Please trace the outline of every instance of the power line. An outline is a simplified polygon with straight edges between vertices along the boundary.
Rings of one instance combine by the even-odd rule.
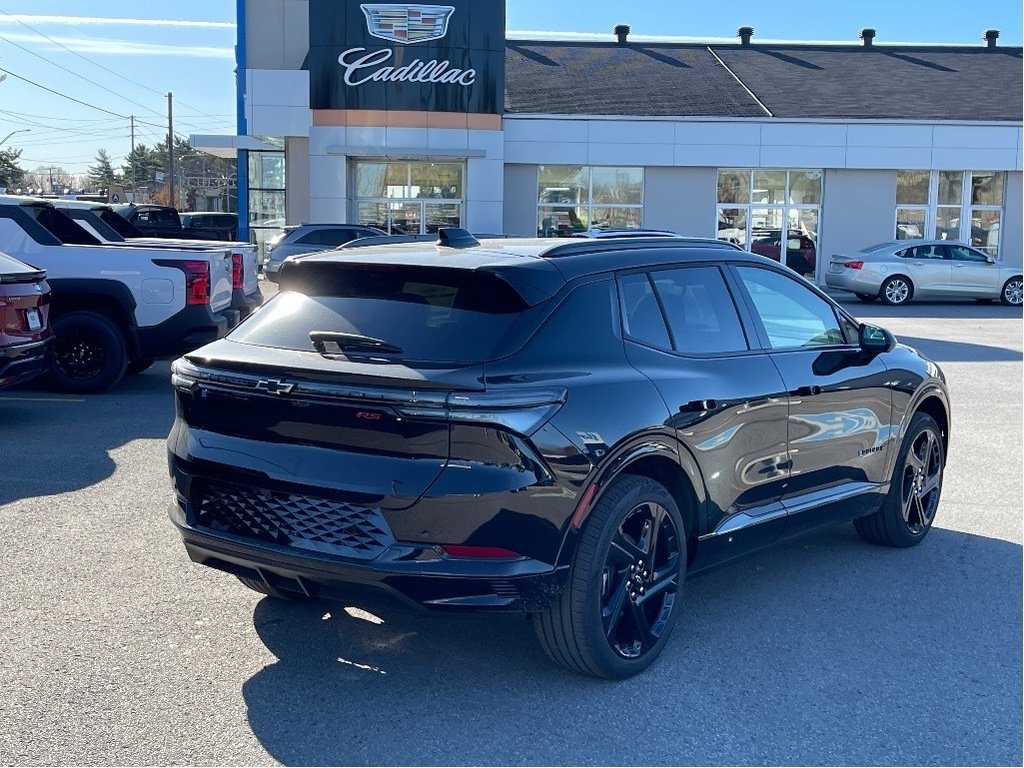
[[[134,80],[130,79],[115,71],[106,67],[68,47],[39,31],[6,11],[0,10],[0,13],[13,18],[21,25],[52,43],[83,60],[88,62],[101,69],[125,81],[163,97],[165,94],[159,91]],[[212,116],[197,108],[179,100],[180,104],[204,116],[210,117]]]
[[[161,116],[162,113],[156,111],[143,104],[116,92],[68,68],[5,37],[0,36],[0,39],[72,75],[106,92],[131,103],[157,115]]]
[[[119,118],[122,120],[128,120],[127,116],[121,115],[94,105],[88,103],[67,95],[19,75],[7,69],[0,68],[0,72],[3,72],[11,76],[58,96],[87,107]]]

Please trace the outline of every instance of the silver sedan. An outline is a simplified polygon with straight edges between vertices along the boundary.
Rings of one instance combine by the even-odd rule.
[[[826,273],[827,286],[852,291],[862,300],[871,301],[880,297],[886,304],[901,305],[915,298],[972,298],[980,300],[1000,299],[1006,305],[1020,306],[1022,301],[1022,270],[1020,266],[1009,265],[965,244],[952,241],[900,240],[869,247],[850,255],[835,255],[831,257]]]

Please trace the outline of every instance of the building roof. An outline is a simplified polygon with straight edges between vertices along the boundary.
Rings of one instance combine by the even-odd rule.
[[[782,44],[721,45],[582,42],[509,40],[506,45],[506,112],[519,113],[705,117],[749,117],[956,120],[1022,121],[1022,48],[1016,47],[915,46]]]

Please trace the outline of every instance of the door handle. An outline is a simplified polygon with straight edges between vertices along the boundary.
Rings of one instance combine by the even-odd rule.
[[[703,400],[693,400],[679,407],[679,412],[683,413],[690,412],[696,412],[711,411],[717,409],[717,402],[713,399],[705,399]]]
[[[794,395],[801,397],[815,396],[821,394],[822,388],[817,385],[810,385],[808,386],[802,386],[795,390]]]

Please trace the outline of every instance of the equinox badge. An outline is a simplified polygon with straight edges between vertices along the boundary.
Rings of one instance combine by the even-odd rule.
[[[295,387],[295,383],[286,383],[275,379],[270,380],[260,380],[256,385],[256,389],[260,391],[275,395],[280,395],[289,394]]]

